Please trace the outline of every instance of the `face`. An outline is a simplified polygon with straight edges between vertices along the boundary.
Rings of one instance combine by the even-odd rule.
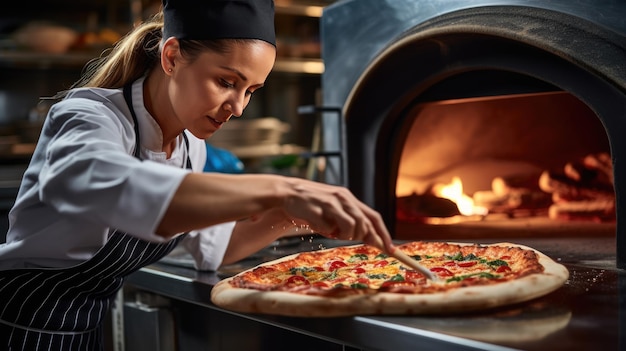
[[[241,116],[244,110],[249,103],[253,93],[262,87],[274,64],[276,53],[274,46],[261,41],[252,41],[244,43],[236,43],[228,53],[205,52],[192,62],[185,61],[179,53],[169,74],[171,79],[168,88],[173,113],[184,129],[189,129],[196,137],[204,139],[210,136],[233,116]]]

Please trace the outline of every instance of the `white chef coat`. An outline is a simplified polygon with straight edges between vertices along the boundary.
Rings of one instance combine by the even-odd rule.
[[[143,77],[133,83],[132,92],[133,107],[137,115],[141,145],[141,161],[134,157],[135,141],[134,124],[121,89],[83,88],[72,90],[66,98],[52,106],[42,128],[42,132],[28,168],[25,173],[14,205],[9,214],[9,227],[6,244],[0,244],[0,269],[32,267],[67,267],[89,259],[105,244],[109,230],[114,228],[145,240],[163,242],[163,238],[155,234],[155,230],[181,181],[190,170],[185,169],[187,150],[183,138],[179,136],[177,145],[168,160],[162,150],[163,138],[161,129],[143,105]],[[193,255],[198,269],[215,270],[221,263],[235,223],[229,222],[189,233],[182,244]],[[189,142],[189,155],[193,171],[202,172],[206,159],[205,142],[186,131]]]

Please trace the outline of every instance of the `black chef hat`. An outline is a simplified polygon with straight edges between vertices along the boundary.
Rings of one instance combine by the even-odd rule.
[[[201,40],[206,39],[261,39],[276,46],[274,23],[274,0],[162,0],[164,15],[164,38],[175,37],[181,39]]]

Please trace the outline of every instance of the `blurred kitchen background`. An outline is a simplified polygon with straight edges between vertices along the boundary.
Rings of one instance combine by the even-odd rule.
[[[77,80],[88,61],[99,56],[137,23],[158,11],[160,0],[41,0],[36,2],[15,2],[0,13],[0,240],[3,243],[8,224],[6,218],[16,196],[21,176],[29,161],[50,103],[40,99],[66,89]],[[316,145],[319,138],[317,116],[298,114],[298,106],[320,105],[320,80],[324,67],[320,57],[319,21],[323,8],[333,2],[320,0],[276,0],[276,22],[278,59],[265,87],[256,93],[242,118],[228,124],[209,141],[210,146],[222,150],[240,162],[237,169],[225,167],[224,172],[271,172],[311,178],[315,173],[311,160],[304,156]]]

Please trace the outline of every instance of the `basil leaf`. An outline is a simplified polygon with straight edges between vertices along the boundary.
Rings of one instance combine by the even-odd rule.
[[[404,278],[401,274],[397,274],[395,275],[388,280],[392,281],[402,281],[406,280]]]
[[[461,252],[458,252],[454,255],[443,255],[447,258],[451,260],[458,261],[462,260],[463,258],[463,256]]]
[[[467,255],[461,260],[466,261],[479,260],[479,257],[472,253],[471,253]]]
[[[465,256],[463,256],[461,252],[459,252],[453,255],[445,255],[445,257],[451,260],[458,261],[466,261],[479,260],[479,257],[472,253],[469,254]]]
[[[332,280],[337,278],[338,270],[334,270],[329,274],[323,277],[322,280]]]
[[[367,277],[371,279],[387,279],[388,277],[388,275],[383,273],[379,274],[368,274]]]
[[[315,268],[303,266],[301,267],[294,267],[290,268],[290,274],[295,275],[299,272],[304,276],[306,276],[306,273],[311,272],[313,272],[318,271]]]
[[[486,264],[493,268],[495,267],[504,266],[508,266],[508,264],[506,261],[499,259],[495,259],[497,260],[494,260],[486,262]]]
[[[363,261],[368,259],[367,255],[359,253],[360,254],[355,254],[350,257],[347,261],[350,262]]]

